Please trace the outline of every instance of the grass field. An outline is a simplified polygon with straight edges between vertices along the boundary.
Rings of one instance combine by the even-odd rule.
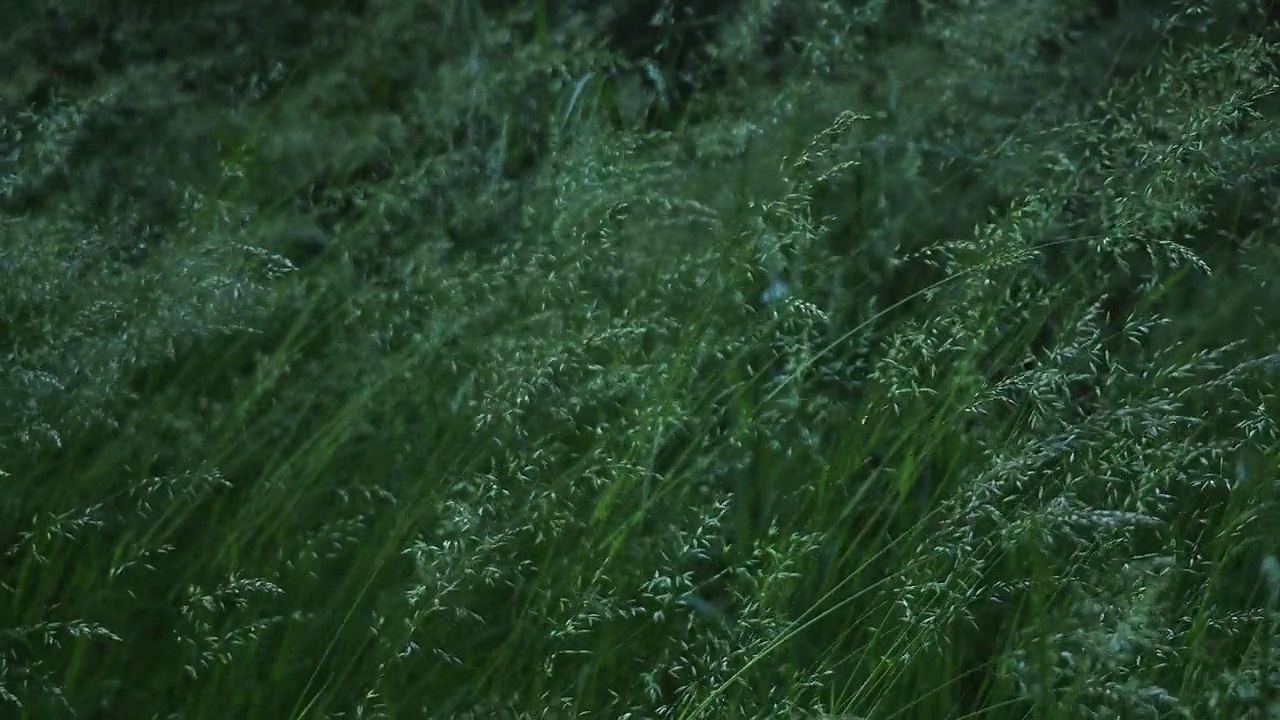
[[[135,13],[127,1],[24,18],[0,61],[17,68],[0,97],[0,547],[0,717],[51,718],[1269,718],[1280,717],[1277,376],[1280,371],[1280,182],[1274,31],[1262,6],[1224,2],[1138,3],[961,1],[913,4],[803,1],[787,11],[788,42],[774,46],[782,5],[744,0],[700,51],[666,67],[603,40],[584,5],[388,1],[259,8],[232,1],[194,3],[187,14]],[[58,63],[39,59],[56,36]]]

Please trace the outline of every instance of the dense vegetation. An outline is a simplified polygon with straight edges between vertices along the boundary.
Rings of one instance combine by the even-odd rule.
[[[57,0],[4,9],[0,124],[0,716],[26,718],[1008,718],[1276,717],[1280,714],[1277,374],[1280,369],[1280,102],[1276,94],[1280,7],[1250,0],[529,0],[308,0],[304,2]]]

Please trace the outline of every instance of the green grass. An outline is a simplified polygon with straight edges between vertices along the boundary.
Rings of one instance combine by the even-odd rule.
[[[548,4],[506,14],[478,4],[314,4],[298,18],[270,12],[228,40],[240,4],[207,2],[180,19],[119,14],[133,54],[78,86],[68,70],[54,102],[3,97],[0,205],[0,716],[23,718],[1017,718],[1273,717],[1277,711],[1277,321],[1275,48],[1223,2],[1146,7],[1090,22],[1091,3],[946,3],[910,19],[877,4],[800,3],[792,19],[793,49],[765,62],[766,37],[781,10],[758,1],[727,17],[707,59],[721,69],[678,115],[652,126],[654,69],[632,69],[591,31],[592,14]],[[167,35],[204,27],[175,59],[149,54]],[[209,87],[179,81],[199,68]]]

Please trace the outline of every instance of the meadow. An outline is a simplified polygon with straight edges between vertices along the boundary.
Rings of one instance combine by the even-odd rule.
[[[1272,2],[1027,0],[671,2],[316,0],[263,7],[240,0],[202,0],[179,6],[63,0],[12,17],[0,84],[0,718],[120,718],[719,718],[1280,718],[1280,447],[1275,420],[1280,359],[1280,107],[1276,93],[1280,28]]]

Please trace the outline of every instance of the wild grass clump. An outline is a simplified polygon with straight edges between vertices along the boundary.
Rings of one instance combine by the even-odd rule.
[[[1274,712],[1277,563],[1274,297],[1275,50],[1249,13],[1206,15],[1209,3],[1109,12],[1090,3],[946,3],[911,17],[882,2],[861,7],[759,3],[703,18],[707,77],[684,79],[680,112],[660,94],[678,68],[610,47],[589,10],[548,5],[503,15],[479,5],[319,4],[302,14],[380,44],[284,39],[235,60],[262,70],[190,99],[203,114],[181,130],[209,140],[164,178],[131,171],[101,133],[127,108],[179,108],[176,85],[157,84],[152,105],[107,92],[163,70],[137,57],[122,80],[2,118],[11,163],[0,176],[0,330],[5,341],[0,404],[0,705],[16,717],[942,717],[1267,717]],[[218,2],[188,18],[154,18],[157,30],[235,16]],[[143,165],[181,153],[170,126]],[[1133,43],[1102,60],[1110,37]]]

